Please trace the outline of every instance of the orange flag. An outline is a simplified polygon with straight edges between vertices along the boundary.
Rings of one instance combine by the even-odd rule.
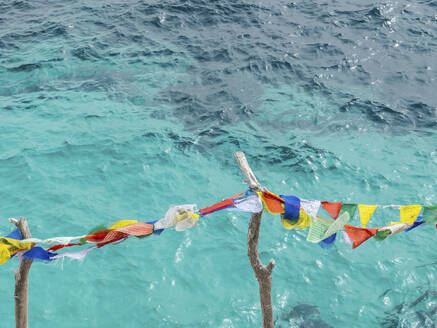
[[[278,196],[277,195],[267,191],[263,191],[262,194],[262,200],[268,212],[272,214],[279,214],[284,213],[284,208],[283,203],[284,201]]]
[[[364,228],[360,228],[352,226],[346,225],[345,226],[345,230],[348,235],[353,242],[353,248],[355,248],[362,244],[365,241],[373,236],[377,233],[378,229]]]
[[[338,216],[341,208],[341,203],[334,203],[323,201],[322,204],[323,209],[325,209],[333,219],[337,219]]]

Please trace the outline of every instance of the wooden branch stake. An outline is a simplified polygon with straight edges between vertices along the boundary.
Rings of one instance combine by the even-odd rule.
[[[260,259],[257,247],[258,243],[262,212],[252,214],[248,231],[248,256],[252,267],[259,284],[261,308],[262,308],[263,322],[263,328],[274,328],[272,301],[271,296],[271,287],[272,281],[271,274],[275,264],[274,258],[267,265],[263,265]],[[234,155],[252,191],[263,191],[264,189],[259,183],[249,165],[243,152],[235,152]]]
[[[14,295],[15,305],[15,316],[16,328],[28,328],[28,277],[30,268],[33,261],[21,259],[19,265],[18,271],[15,274],[15,291]],[[31,238],[31,234],[26,219],[22,218],[18,220],[11,218],[8,220],[15,225],[19,229],[23,239]]]

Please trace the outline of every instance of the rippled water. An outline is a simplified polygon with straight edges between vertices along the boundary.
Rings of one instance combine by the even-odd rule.
[[[264,1],[75,1],[0,1],[0,232],[5,233],[12,229],[6,218],[26,216],[35,237],[82,234],[96,225],[124,218],[156,219],[162,217],[170,204],[197,203],[201,208],[245,189],[242,176],[231,154],[236,150],[244,150],[260,181],[275,193],[296,194],[304,198],[369,203],[436,203],[437,136],[437,1]],[[198,228],[185,232],[167,231],[160,236],[105,247],[90,254],[83,263],[65,261],[50,264],[34,263],[30,276],[30,327],[255,327],[261,322],[257,285],[245,253],[249,215],[221,212],[202,219]],[[262,260],[275,259],[272,294],[277,327],[435,327],[437,320],[436,264],[422,265],[436,262],[435,243],[436,230],[428,225],[378,244],[372,240],[353,251],[339,240],[329,251],[305,241],[305,232],[283,230],[279,218],[264,213],[260,244]],[[18,261],[11,261],[0,268],[0,326],[13,327],[13,273]]]

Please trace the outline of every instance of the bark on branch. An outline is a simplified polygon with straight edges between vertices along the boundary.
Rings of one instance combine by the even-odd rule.
[[[33,261],[29,260],[25,260],[21,259],[18,270],[15,274],[15,291],[14,295],[15,305],[15,314],[16,328],[28,328],[28,277],[30,268]],[[15,225],[19,229],[23,239],[31,238],[31,235],[26,219],[22,218],[18,220],[11,218],[8,220]]]
[[[263,328],[274,328],[272,303],[271,294],[271,285],[272,281],[271,274],[275,264],[274,258],[267,265],[263,265],[260,259],[257,246],[258,246],[259,232],[261,221],[262,212],[252,215],[249,226],[248,233],[248,256],[252,267],[259,284],[261,306],[263,318]],[[263,191],[264,189],[259,183],[249,165],[243,152],[235,152],[234,155],[243,173],[246,178],[251,190],[256,191]]]

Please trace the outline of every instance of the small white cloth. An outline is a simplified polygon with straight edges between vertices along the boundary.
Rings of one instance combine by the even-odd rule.
[[[191,228],[197,225],[197,219],[193,218],[190,212],[195,214],[197,206],[194,204],[188,204],[186,205],[181,205],[171,206],[165,215],[166,216],[154,224],[154,229],[156,230],[161,229],[165,229],[176,225],[176,231],[182,231]]]
[[[384,227],[379,229],[379,231],[383,231],[390,230],[391,232],[390,236],[401,232],[412,226],[405,223],[401,223],[393,225]]]
[[[257,195],[251,195],[247,197],[246,198],[234,200],[234,205],[236,209],[243,212],[254,213],[258,213],[262,211],[263,209],[263,205],[261,200],[259,196]]]
[[[189,217],[189,218],[179,222],[176,224],[175,229],[177,231],[183,231],[194,227],[198,225],[198,219],[191,217]]]
[[[30,238],[22,240],[22,242],[31,242],[35,244],[44,244],[48,245],[51,244],[60,244],[65,245],[70,243],[75,240],[78,240],[87,236],[75,236],[73,237],[55,237],[43,240],[36,238]]]
[[[301,199],[300,202],[300,204],[303,210],[309,215],[313,217],[317,217],[318,212],[321,205],[321,202],[318,200],[309,200]]]
[[[91,251],[95,249],[97,247],[90,247],[92,248],[88,248],[82,251],[76,252],[66,252],[56,255],[50,258],[52,259],[69,258],[81,261],[83,261],[87,254]]]

